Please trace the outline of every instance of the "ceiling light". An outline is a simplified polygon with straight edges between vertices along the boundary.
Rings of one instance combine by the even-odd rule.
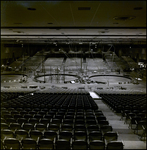
[[[23,24],[21,23],[13,23],[16,24]]]
[[[90,10],[92,8],[88,7],[78,7],[78,10]]]
[[[35,11],[37,9],[35,8],[26,8],[29,10]]]
[[[83,44],[81,41],[79,44]]]
[[[117,16],[112,19],[117,20],[123,20],[123,21],[127,20],[131,20],[137,17],[134,16]]]
[[[141,7],[135,7],[134,10],[141,10],[143,8]]]

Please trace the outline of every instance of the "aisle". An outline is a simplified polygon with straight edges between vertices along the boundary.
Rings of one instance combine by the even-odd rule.
[[[123,119],[122,121],[120,120],[121,116],[120,115],[115,113],[101,100],[95,100],[95,101],[98,106],[101,111],[102,109],[103,114],[104,114],[109,122],[109,123],[112,127],[114,132],[115,131],[118,132],[119,136],[118,135],[118,140],[122,140],[124,144],[124,149],[146,149],[146,141],[140,141],[138,137],[138,136],[133,133],[133,130],[132,130],[128,128],[128,124],[124,124],[124,123]]]

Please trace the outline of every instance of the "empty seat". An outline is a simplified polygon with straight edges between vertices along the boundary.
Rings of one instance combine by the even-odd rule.
[[[47,127],[47,124],[51,121],[47,118],[41,118],[40,121],[40,123],[42,123],[46,125]]]
[[[4,129],[9,129],[9,127],[7,123],[1,123],[1,130]]]
[[[87,141],[87,135],[85,131],[75,131],[74,136],[74,141],[79,140]]]
[[[52,139],[44,138],[43,138],[39,140],[38,144],[39,150],[53,150],[54,148],[54,144]]]
[[[124,146],[122,142],[118,141],[112,141],[108,143],[107,142],[106,150],[123,150],[123,146]]]
[[[68,131],[61,131],[59,134],[59,139],[64,139],[70,141],[72,137],[72,133]]]
[[[22,141],[20,140],[24,139],[28,137],[28,132],[25,130],[20,129],[15,131],[15,136],[17,140]]]
[[[43,137],[43,135],[41,131],[37,130],[31,130],[30,133],[30,137],[36,141],[36,142],[40,141],[38,140]]]
[[[79,140],[75,140],[77,141],[73,141],[72,144],[72,149],[75,150],[79,149],[80,150],[87,150],[88,149],[88,145],[87,141]]]
[[[88,125],[87,127],[88,133],[92,132],[93,131],[100,131],[100,129],[98,125]]]
[[[103,125],[103,127],[102,125],[100,129],[102,133],[103,135],[105,133],[113,130],[112,127],[113,126],[107,125]]]
[[[83,124],[75,124],[74,129],[74,131],[85,131],[86,133],[86,126]]]
[[[42,132],[46,130],[47,130],[47,126],[45,124],[39,123],[35,125],[35,129],[41,131]]]
[[[109,122],[106,120],[99,120],[98,123],[100,127],[104,125],[109,125]]]
[[[101,150],[105,150],[105,145],[104,141],[100,140],[92,140],[91,142],[90,140],[89,146],[89,150],[96,150],[100,149]]]
[[[56,142],[56,149],[59,150],[57,149],[64,150],[70,150],[70,141],[65,139],[58,139]]]
[[[1,131],[1,139],[3,140],[9,138],[14,138],[14,135],[12,131],[8,129],[4,129],[2,130]]]
[[[7,118],[6,121],[7,124],[10,125],[10,123],[16,123],[16,119],[12,118]]]
[[[57,133],[56,132],[52,130],[47,130],[49,131],[45,131],[44,134],[44,138],[47,138],[52,140],[53,142],[54,140],[54,144],[57,139]]]
[[[21,124],[23,123],[27,123],[28,121],[28,119],[26,118],[19,118],[18,117],[17,122]]]
[[[99,131],[93,131],[89,133],[89,140],[90,142],[94,140],[103,140],[103,137],[101,132]]]
[[[48,128],[48,130],[52,130],[56,132],[58,132],[60,128],[61,127],[56,124],[50,124]]]
[[[139,130],[143,130],[143,127],[141,126],[146,126],[146,120],[142,120],[138,122],[136,122],[136,128],[134,128],[134,133],[137,133],[137,135]]]
[[[29,131],[34,129],[34,125],[30,123],[23,123],[22,126],[23,129]]]
[[[14,132],[16,130],[20,129],[21,127],[22,126],[18,123],[10,123],[10,129]]]
[[[39,123],[39,119],[37,118],[30,118],[29,117],[28,122],[34,125],[37,123]]]
[[[109,143],[111,141],[117,141],[118,135],[118,133],[116,132],[110,131],[112,132],[108,132],[103,135],[105,142],[105,143]]]
[[[8,138],[4,140],[4,145],[5,149],[11,149],[12,150],[12,149],[16,150],[20,149],[20,142],[15,138]]]
[[[72,132],[73,130],[73,125],[69,124],[63,124],[61,127],[61,131],[68,131]]]
[[[36,150],[37,148],[37,144],[35,140],[31,138],[26,138],[24,139],[23,139],[21,143],[22,143],[22,148],[23,150],[30,149],[28,150],[32,149],[30,150]]]

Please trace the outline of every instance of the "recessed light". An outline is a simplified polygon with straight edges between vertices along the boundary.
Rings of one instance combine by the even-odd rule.
[[[123,20],[123,21],[127,20],[131,20],[137,17],[134,16],[117,16],[112,19],[117,20]]]
[[[78,10],[90,10],[92,8],[88,7],[78,7]]]
[[[37,9],[35,8],[26,8],[29,10],[35,11]]]
[[[135,7],[134,10],[140,10],[144,7]]]
[[[15,32],[19,33],[23,33],[25,32],[19,31],[12,31]]]
[[[16,24],[23,24],[21,23],[13,23]]]

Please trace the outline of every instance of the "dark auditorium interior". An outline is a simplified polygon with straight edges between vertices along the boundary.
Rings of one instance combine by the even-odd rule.
[[[146,69],[147,64],[146,59],[146,1],[142,0],[114,1],[101,0],[99,1],[67,0],[63,1],[59,0],[29,1],[19,1],[1,1],[1,149],[6,150],[11,149],[18,150],[75,150],[79,149],[90,150],[111,150],[127,150],[131,149],[141,150],[146,149]]]

